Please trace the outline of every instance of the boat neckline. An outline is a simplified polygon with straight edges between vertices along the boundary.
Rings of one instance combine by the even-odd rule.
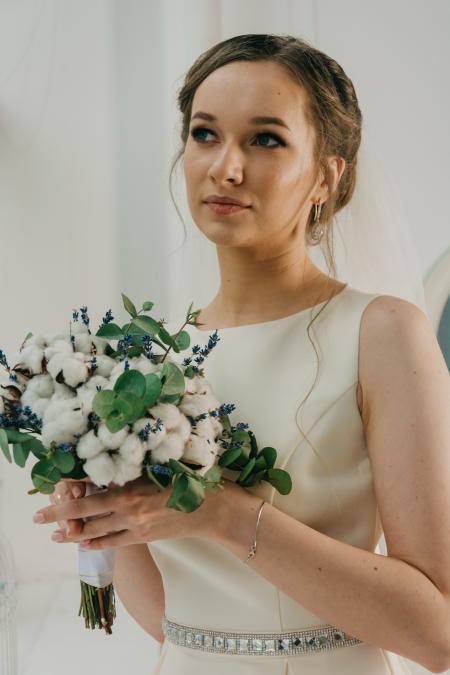
[[[202,329],[193,324],[187,324],[187,326],[191,327],[198,333],[210,333],[216,331],[230,331],[245,328],[257,327],[272,324],[276,324],[297,317],[323,305],[328,302],[329,304],[344,294],[349,288],[348,282],[344,287],[329,300],[327,299],[321,302],[289,315],[275,319],[247,324],[241,324],[236,326],[218,327],[214,328]]]

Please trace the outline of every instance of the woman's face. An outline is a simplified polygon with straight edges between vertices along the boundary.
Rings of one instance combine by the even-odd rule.
[[[184,165],[188,202],[194,221],[207,238],[216,244],[228,246],[275,246],[287,240],[294,244],[293,238],[303,237],[307,219],[312,204],[319,196],[312,160],[314,135],[304,116],[306,99],[303,89],[290,78],[281,66],[272,62],[255,62],[235,61],[217,69],[202,82],[194,95],[189,133],[184,156]],[[219,214],[210,209],[203,201],[210,193],[239,199],[250,207],[231,214]],[[250,118],[267,116],[280,118],[286,126],[267,122],[257,123]],[[199,114],[206,113],[216,119],[206,119]]]

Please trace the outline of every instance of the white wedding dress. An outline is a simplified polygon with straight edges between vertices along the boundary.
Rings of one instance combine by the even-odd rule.
[[[276,466],[289,471],[293,483],[292,492],[283,496],[266,482],[247,488],[279,509],[327,536],[365,550],[374,552],[382,532],[370,465],[357,399],[359,331],[361,316],[368,303],[379,294],[369,294],[348,286],[335,295],[313,324],[310,333],[320,356],[318,379],[316,383],[317,356],[306,333],[308,323],[324,303],[283,318],[249,325],[217,329],[220,339],[203,364],[206,378],[211,384],[220,403],[233,403],[237,406],[230,416],[231,423],[246,422],[255,433],[259,448],[272,445],[278,452]],[[188,626],[226,632],[275,632],[296,631],[328,623],[269,582],[223,546],[203,537],[159,540],[147,544],[163,577],[167,620]],[[352,675],[411,675],[407,660],[376,645],[362,642],[312,653],[261,655],[233,653],[213,653],[174,643],[166,637],[151,675]],[[206,345],[212,332],[187,325],[192,344]],[[297,417],[302,433],[295,423],[297,409],[314,383],[312,391]],[[170,353],[179,363],[191,353],[189,349],[179,354]],[[168,323],[167,328],[173,334],[182,325],[182,321]],[[309,582],[298,577],[298,584]]]

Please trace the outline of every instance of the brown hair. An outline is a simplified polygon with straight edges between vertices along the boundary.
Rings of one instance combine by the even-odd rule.
[[[245,34],[232,37],[214,45],[204,52],[196,59],[187,72],[177,98],[178,107],[182,115],[181,146],[171,164],[169,186],[173,201],[186,233],[184,222],[174,200],[171,183],[173,171],[179,160],[183,157],[188,136],[194,95],[198,87],[213,71],[233,61],[270,61],[278,63],[307,93],[306,118],[315,133],[313,153],[317,177],[321,170],[329,188],[328,197],[322,207],[320,221],[324,227],[325,259],[332,278],[336,279],[336,267],[333,254],[332,225],[334,215],[348,204],[354,191],[356,180],[357,155],[361,140],[362,116],[353,84],[340,65],[333,59],[304,40],[290,35],[282,34]],[[345,169],[334,192],[332,190],[331,177],[327,156],[337,155],[345,159]],[[312,206],[308,217],[307,229],[313,225],[314,210]],[[309,330],[315,318],[324,310],[331,298],[327,302],[308,325],[307,330],[310,339]],[[311,392],[312,387],[307,395],[300,405],[302,405]]]

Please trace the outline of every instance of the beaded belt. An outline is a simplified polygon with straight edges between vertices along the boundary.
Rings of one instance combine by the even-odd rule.
[[[258,633],[226,632],[182,625],[171,621],[164,616],[162,622],[163,633],[168,640],[176,644],[199,650],[215,653],[258,655],[292,655],[330,650],[334,648],[354,645],[360,643],[359,639],[348,635],[328,624],[294,632],[272,633]]]

